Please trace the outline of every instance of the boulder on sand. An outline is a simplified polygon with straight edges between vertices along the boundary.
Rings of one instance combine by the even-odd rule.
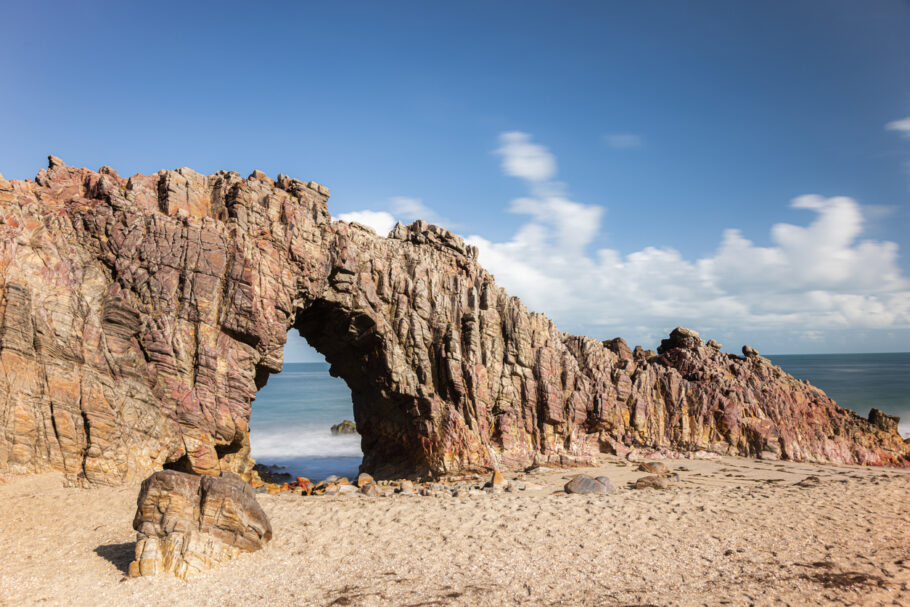
[[[604,476],[593,478],[587,475],[581,474],[572,478],[564,487],[567,493],[582,494],[607,494],[614,493],[616,490],[608,478]]]
[[[199,476],[171,470],[163,470],[153,474],[142,483],[133,525],[138,534],[134,560],[129,567],[129,575],[133,577],[170,573],[185,580],[197,573],[234,558],[242,552],[253,552],[263,547],[272,538],[272,529],[249,484],[233,473],[224,473],[220,476]]]

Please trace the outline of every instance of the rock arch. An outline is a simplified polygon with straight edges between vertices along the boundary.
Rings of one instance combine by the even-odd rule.
[[[675,331],[657,352],[629,349],[621,339],[603,341],[561,333],[547,317],[530,311],[502,290],[477,262],[477,251],[449,232],[419,221],[381,238],[364,226],[331,220],[327,188],[279,175],[276,181],[257,171],[245,179],[231,171],[205,176],[186,169],[122,178],[107,166],[97,172],[69,167],[53,156],[34,181],[0,182],[0,470],[18,472],[62,470],[96,483],[119,483],[167,466],[201,473],[250,472],[248,422],[255,393],[280,368],[287,331],[295,326],[349,384],[363,440],[365,469],[379,475],[433,475],[492,468],[519,468],[535,462],[584,463],[599,451],[620,452],[632,445],[821,461],[907,465],[909,448],[885,415],[866,420],[838,407],[819,390],[793,378],[751,351],[746,358],[725,354],[690,331]]]

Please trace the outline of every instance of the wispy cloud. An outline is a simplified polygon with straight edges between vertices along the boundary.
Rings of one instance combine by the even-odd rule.
[[[406,197],[392,197],[390,201],[391,212],[397,217],[408,223],[421,219],[439,225],[446,225],[450,223],[447,219],[441,217],[432,209],[423,203],[421,199]]]
[[[543,146],[531,142],[531,137],[526,133],[515,131],[501,134],[500,139],[501,147],[495,151],[502,156],[502,167],[505,174],[525,179],[532,182],[537,182],[549,180],[556,175],[556,158]]]
[[[395,216],[385,211],[363,210],[339,214],[338,219],[349,222],[356,222],[371,227],[380,235],[384,236],[388,234],[394,226],[396,222]]]
[[[674,249],[657,243],[625,255],[606,247],[589,253],[588,248],[600,232],[604,209],[570,200],[563,187],[548,187],[551,182],[541,181],[540,172],[526,172],[530,196],[513,201],[509,210],[529,217],[509,240],[496,243],[476,234],[468,240],[479,247],[481,262],[497,276],[497,281],[535,310],[553,315],[562,325],[607,334],[635,334],[656,339],[665,328],[681,322],[702,328],[749,327],[756,330],[788,332],[793,339],[834,329],[855,328],[910,328],[910,284],[897,266],[898,244],[862,239],[866,216],[864,208],[851,198],[803,195],[790,202],[793,210],[813,213],[808,225],[777,223],[770,232],[771,246],[757,246],[736,229],[725,230],[713,254],[690,260]],[[503,170],[506,175],[516,175],[508,146],[502,146]],[[522,133],[522,147],[532,146],[539,156],[552,158],[547,150]],[[555,160],[547,176],[555,179]]]
[[[910,117],[902,119],[893,121],[886,124],[885,127],[888,130],[896,131],[900,133],[903,137],[910,137]]]
[[[363,210],[343,213],[338,216],[340,220],[359,223],[371,227],[379,234],[384,236],[388,234],[397,222],[400,221],[407,224],[419,219],[450,229],[454,228],[454,224],[440,215],[417,198],[403,197],[391,197],[388,202],[389,211]]]
[[[622,149],[639,148],[644,146],[644,140],[642,136],[635,134],[621,134],[608,134],[603,137],[608,146],[618,149]]]
[[[572,200],[565,185],[557,181],[556,159],[545,146],[535,143],[529,134],[514,132],[501,134],[502,172],[525,180],[529,195],[511,201],[507,211],[528,217],[509,239],[497,242],[475,234],[466,240],[479,247],[481,262],[511,294],[519,296],[530,309],[550,314],[562,328],[604,337],[623,335],[638,343],[656,345],[671,327],[681,323],[715,336],[753,334],[771,342],[798,348],[819,348],[832,332],[853,331],[857,336],[875,329],[910,330],[910,281],[900,273],[897,243],[862,238],[868,222],[890,210],[885,207],[865,207],[848,197],[808,194],[792,199],[791,210],[812,215],[806,224],[780,222],[770,229],[770,246],[758,246],[738,229],[725,229],[712,253],[696,259],[686,259],[677,249],[657,243],[627,254],[608,248],[590,249],[602,230],[606,209]],[[389,200],[390,211],[369,211],[341,214],[340,219],[365,223],[385,235],[394,224],[395,217],[431,219],[437,215],[419,199],[398,197]]]

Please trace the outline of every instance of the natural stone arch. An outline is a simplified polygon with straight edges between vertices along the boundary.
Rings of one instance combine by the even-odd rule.
[[[376,331],[373,319],[366,315],[350,314],[336,302],[320,299],[297,312],[293,326],[311,347],[323,355],[330,366],[329,373],[344,380],[350,391],[354,417],[364,454],[363,468],[378,477],[386,476],[427,475],[431,469],[423,454],[418,430],[407,416],[400,413],[408,409],[410,398],[393,391],[386,380],[390,375],[389,360],[384,354],[385,344],[382,335]]]
[[[380,475],[416,474],[433,475],[494,468],[520,468],[534,463],[579,464],[602,452],[619,452],[638,446],[820,461],[907,465],[909,448],[888,416],[874,415],[869,421],[836,406],[823,392],[788,375],[750,350],[745,358],[723,353],[691,332],[675,331],[657,352],[561,333],[547,317],[531,312],[500,288],[477,262],[477,251],[449,232],[423,222],[397,227],[385,238],[366,227],[331,220],[325,187],[279,175],[276,181],[257,171],[245,179],[231,171],[205,176],[186,169],[124,179],[107,166],[96,172],[68,167],[53,156],[34,181],[0,182],[0,471],[27,472],[62,470],[97,483],[118,483],[169,465],[197,473],[250,472],[248,422],[255,391],[280,369],[287,330],[295,326],[351,386],[357,420],[364,430],[364,468]]]

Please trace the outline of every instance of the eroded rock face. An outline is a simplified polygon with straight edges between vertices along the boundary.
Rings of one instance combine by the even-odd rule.
[[[69,167],[54,157],[33,181],[0,181],[0,471],[22,472],[62,470],[95,483],[120,483],[165,467],[206,474],[230,470],[247,477],[250,470],[248,423],[254,394],[281,365],[287,330],[294,326],[331,364],[331,372],[345,379],[352,392],[354,416],[364,452],[363,470],[379,477],[520,468],[533,464],[580,464],[602,451],[613,452],[635,446],[849,463],[907,465],[909,448],[888,421],[877,416],[874,424],[836,406],[823,392],[791,377],[751,350],[745,358],[720,352],[717,344],[704,345],[698,333],[679,328],[655,352],[628,346],[619,338],[604,342],[562,333],[544,315],[528,312],[518,299],[508,296],[477,262],[477,250],[443,229],[418,221],[381,238],[368,228],[330,219],[326,187],[280,176],[274,181],[259,171],[244,179],[232,171],[203,176],[187,168],[125,179],[106,166],[97,172]]]
[[[186,579],[219,563],[233,559],[241,553],[259,550],[272,538],[270,522],[259,505],[249,484],[233,473],[223,473],[219,477],[193,475],[166,469],[155,473],[143,482],[137,502],[137,511],[132,525],[138,534],[134,560],[130,565],[129,572],[132,577],[171,573],[182,579]]]

